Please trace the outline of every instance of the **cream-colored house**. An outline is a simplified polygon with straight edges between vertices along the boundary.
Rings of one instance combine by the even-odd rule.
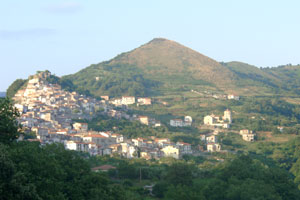
[[[131,96],[123,96],[121,101],[123,105],[128,105],[136,103],[135,102],[135,97]]]
[[[251,133],[252,134],[243,134],[242,136],[243,140],[247,141],[252,142],[255,140],[255,134]]]
[[[171,146],[167,146],[161,149],[162,153],[163,151],[163,156],[166,157],[172,157],[176,159],[179,159],[180,155],[180,153],[179,148],[175,147],[170,145]]]
[[[140,122],[141,123],[147,125],[149,125],[149,120],[148,116],[139,116],[138,118]]]
[[[208,115],[204,117],[204,124],[207,125],[214,125],[216,121],[216,117],[213,115]]]
[[[138,100],[137,100],[140,105],[151,105],[151,98],[138,98]]]
[[[86,123],[81,123],[77,122],[73,124],[73,128],[78,131],[85,132],[83,131],[88,131],[88,124]]]
[[[206,136],[206,142],[209,143],[216,143],[217,141],[217,137],[214,135],[208,135],[210,136]]]
[[[208,143],[207,146],[207,151],[210,152],[217,152],[221,151],[221,145],[218,143]]]
[[[240,130],[240,135],[248,134],[252,134],[253,132],[253,131],[246,129],[242,129],[244,130]]]

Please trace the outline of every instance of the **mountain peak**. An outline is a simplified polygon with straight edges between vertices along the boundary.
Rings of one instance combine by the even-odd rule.
[[[167,41],[171,41],[165,38],[155,38],[153,39],[148,43],[158,43]]]
[[[155,38],[147,43],[131,51],[121,54],[109,62],[110,65],[127,65],[136,66],[151,76],[156,75],[163,76],[167,79],[172,76],[180,77],[187,80],[185,83],[189,80],[202,80],[202,82],[210,83],[213,85],[218,85],[221,89],[224,85],[228,85],[232,84],[232,72],[227,68],[219,64],[219,63],[212,59],[175,41],[170,40],[163,38]]]

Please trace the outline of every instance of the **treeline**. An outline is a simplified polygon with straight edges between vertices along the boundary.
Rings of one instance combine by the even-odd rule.
[[[6,146],[0,143],[0,166],[1,170],[0,181],[0,199],[51,199],[55,200],[60,199],[116,199],[126,199],[126,191],[121,187],[117,185],[113,185],[109,179],[104,174],[92,172],[87,162],[76,152],[65,150],[63,145],[56,144],[41,146],[39,142],[19,142]]]
[[[120,180],[123,186],[129,188],[134,188],[138,191],[138,182],[153,184],[153,194],[155,198],[173,200],[220,200],[218,199],[229,200],[235,199],[238,200],[243,199],[248,200],[252,199],[285,200],[299,199],[300,195],[299,191],[293,181],[290,174],[284,170],[272,165],[263,162],[246,155],[240,155],[235,158],[228,160],[223,163],[216,163],[210,166],[205,159],[200,157],[194,157],[184,160],[177,160],[169,158],[160,159],[160,162],[152,161],[147,161],[139,159],[132,160],[128,160],[113,158],[99,158],[101,164],[108,162],[118,167],[107,172],[110,177],[116,180]],[[98,164],[96,158],[93,162]]]

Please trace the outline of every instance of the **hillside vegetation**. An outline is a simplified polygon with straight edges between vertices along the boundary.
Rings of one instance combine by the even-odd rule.
[[[225,93],[233,93],[241,95],[253,96],[258,95],[278,95],[282,94],[295,95],[299,94],[300,81],[300,66],[283,66],[279,67],[262,69],[245,63],[237,62],[220,63],[191,49],[173,41],[161,38],[157,38],[129,52],[123,53],[108,61],[90,66],[74,74],[63,77],[65,79],[73,83],[78,89],[83,88],[88,89],[93,95],[97,96],[105,94],[113,96],[130,95],[137,95],[137,96],[175,93],[192,90],[202,90],[219,91]]]

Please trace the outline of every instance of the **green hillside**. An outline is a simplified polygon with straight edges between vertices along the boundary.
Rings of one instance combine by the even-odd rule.
[[[98,96],[102,94],[108,94],[114,96],[118,96],[126,94],[147,95],[152,94],[164,94],[171,91],[175,92],[200,88],[209,88],[213,90],[230,91],[235,90],[235,74],[225,67],[214,60],[207,57],[193,50],[183,46],[173,41],[159,38],[155,39],[144,45],[129,52],[121,54],[109,61],[90,66],[72,75],[62,77],[73,82],[75,86],[89,88],[92,94]]]
[[[157,38],[129,52],[123,53],[108,61],[90,66],[74,74],[63,77],[63,79],[73,83],[79,89],[88,89],[92,95],[99,96],[105,94],[110,96],[133,95],[141,96],[146,95],[164,95],[181,93],[187,91],[194,90],[201,91],[205,90],[225,93],[231,93],[248,96],[265,95],[269,96],[278,95],[297,95],[300,84],[297,78],[300,74],[297,66],[282,67],[263,69],[241,62],[236,62],[220,63],[191,49],[173,41],[161,38]]]
[[[296,94],[299,95],[300,93],[300,65],[295,65],[287,64],[289,65],[285,65],[271,68],[267,68],[261,69],[265,72],[269,74],[274,77],[275,77],[281,81],[281,84],[278,86],[281,88],[285,90],[289,90],[292,94]]]

